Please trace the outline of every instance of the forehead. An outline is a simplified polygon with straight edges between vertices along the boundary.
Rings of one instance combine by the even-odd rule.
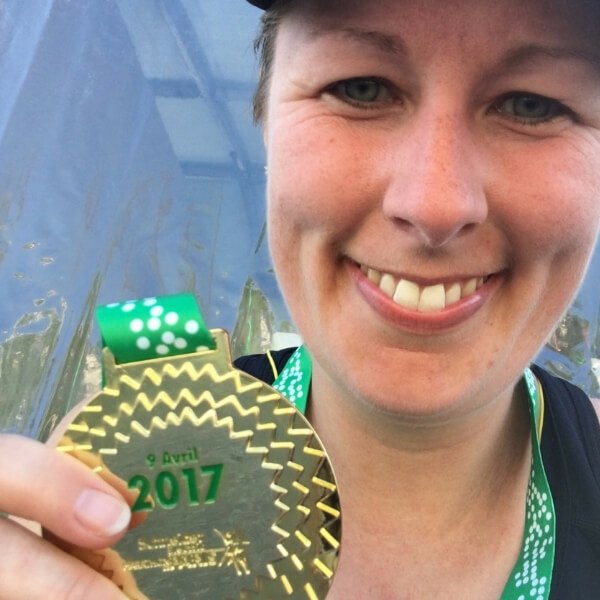
[[[600,49],[600,2],[595,0],[292,0],[283,19],[296,31],[301,30],[310,37],[317,37],[322,33],[341,31],[350,28],[397,32],[405,31],[412,33],[411,37],[434,37],[441,44],[446,39],[467,41],[482,36],[490,46],[509,38],[528,37],[535,36],[546,40],[569,39],[591,54],[596,54]]]

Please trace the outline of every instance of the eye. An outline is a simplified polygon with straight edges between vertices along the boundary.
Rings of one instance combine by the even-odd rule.
[[[341,100],[354,105],[365,105],[386,102],[391,100],[392,96],[389,86],[384,82],[376,78],[353,78],[337,82],[329,87],[327,91]]]
[[[537,124],[551,121],[557,117],[567,115],[571,117],[573,113],[565,106],[553,99],[540,95],[528,93],[513,93],[502,97],[493,107],[494,110],[524,124]]]

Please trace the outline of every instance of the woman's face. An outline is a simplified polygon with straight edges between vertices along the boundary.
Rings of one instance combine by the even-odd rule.
[[[315,375],[334,393],[357,397],[386,410],[407,414],[458,414],[509,391],[571,301],[586,266],[597,233],[600,210],[600,49],[596,43],[600,18],[586,13],[576,2],[552,0],[296,0],[279,29],[265,127],[269,166],[268,205],[270,245],[279,281],[292,315],[316,362]]]

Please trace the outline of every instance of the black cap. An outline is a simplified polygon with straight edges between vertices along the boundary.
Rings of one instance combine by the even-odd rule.
[[[276,0],[248,0],[249,3],[253,4],[253,5],[265,10],[269,8],[274,4]]]

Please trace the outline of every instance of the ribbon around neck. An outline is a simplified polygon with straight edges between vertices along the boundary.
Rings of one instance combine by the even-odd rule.
[[[539,395],[535,377],[528,367],[524,372],[524,379],[527,386],[531,427],[532,451],[532,461],[526,497],[526,514],[522,544],[519,557],[508,579],[500,600],[548,600],[551,584],[555,553],[556,519],[552,497],[542,460],[538,430],[538,421],[541,410],[542,399]],[[301,412],[305,413],[308,400],[312,370],[312,364],[309,353],[304,346],[300,346],[290,358],[272,386],[289,399]]]

